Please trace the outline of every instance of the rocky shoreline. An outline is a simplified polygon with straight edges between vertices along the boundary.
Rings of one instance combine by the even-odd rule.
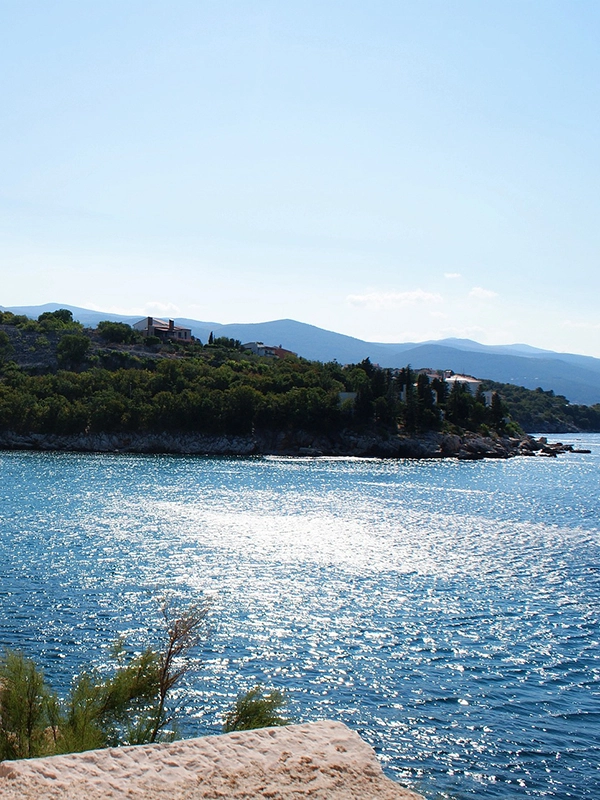
[[[435,432],[412,435],[374,435],[345,431],[330,435],[317,435],[299,431],[292,433],[257,432],[251,435],[235,436],[166,433],[87,433],[74,435],[0,433],[0,450],[56,451],[62,452],[167,454],[221,456],[253,456],[268,455],[291,456],[331,456],[422,459],[455,458],[461,460],[478,460],[488,458],[504,459],[519,456],[534,456],[553,457],[561,453],[575,451],[571,444],[548,443],[544,436],[537,440],[530,436],[516,437],[483,436],[473,433],[459,435]]]

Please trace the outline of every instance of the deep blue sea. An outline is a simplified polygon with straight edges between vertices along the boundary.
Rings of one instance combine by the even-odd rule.
[[[179,604],[212,597],[211,623],[197,665],[177,698],[185,707],[180,726],[185,736],[217,733],[237,694],[259,683],[286,691],[291,715],[298,721],[332,718],[345,722],[373,745],[388,775],[432,798],[600,798],[600,435],[563,436],[563,440],[592,449],[593,453],[479,462],[277,458],[225,458],[0,452],[0,645],[21,648],[44,666],[48,680],[63,691],[77,670],[106,663],[110,645],[123,633],[134,647],[157,642],[161,630],[159,602],[166,594]]]

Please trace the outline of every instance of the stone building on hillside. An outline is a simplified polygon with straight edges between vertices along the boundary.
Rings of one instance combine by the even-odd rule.
[[[131,326],[145,337],[154,336],[164,341],[191,342],[192,338],[191,329],[176,325],[172,319],[167,321],[151,317],[147,317],[135,323]]]

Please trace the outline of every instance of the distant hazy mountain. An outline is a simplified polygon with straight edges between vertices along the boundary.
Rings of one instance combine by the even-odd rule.
[[[600,359],[574,354],[558,353],[521,344],[489,346],[465,339],[449,339],[419,343],[371,343],[292,320],[280,320],[262,323],[221,325],[215,322],[207,322],[177,317],[177,323],[191,328],[193,335],[205,342],[211,331],[217,336],[228,336],[245,342],[260,341],[272,345],[281,345],[307,359],[345,363],[359,362],[367,357],[384,367],[400,367],[410,363],[414,368],[425,367],[451,370],[497,381],[520,385],[532,389],[539,387],[566,396],[572,403],[593,404],[600,402]],[[14,307],[4,309],[36,318],[40,313],[68,307],[76,319],[86,326],[95,328],[100,320],[122,321],[131,324],[141,318],[93,311],[64,304],[53,303],[40,306]]]

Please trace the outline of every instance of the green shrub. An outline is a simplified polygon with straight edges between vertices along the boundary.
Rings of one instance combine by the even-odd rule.
[[[99,321],[97,328],[102,339],[108,342],[115,343],[131,344],[135,343],[141,339],[140,334],[129,325],[123,322]]]
[[[5,331],[0,331],[0,359],[4,359],[8,357],[14,350],[8,335]]]
[[[42,672],[37,669],[34,663],[20,652],[7,651],[3,661],[0,665],[0,759],[13,759],[33,757],[43,755],[47,752],[45,732],[47,717],[47,702],[50,694],[45,684]]]
[[[57,345],[57,354],[58,360],[61,366],[69,367],[75,366],[81,363],[85,357],[90,347],[90,341],[87,336],[80,334],[64,334]]]
[[[53,323],[60,324],[63,326],[71,324],[73,321],[73,315],[71,311],[63,308],[64,309],[59,309],[52,312],[44,312],[38,316],[38,321],[40,323],[49,321]]]
[[[34,345],[36,350],[49,347],[50,343],[46,335],[41,335],[36,338]]]
[[[235,706],[226,716],[223,731],[228,732],[287,725],[291,722],[279,714],[280,709],[287,703],[281,691],[274,689],[266,694],[261,686],[257,686],[238,697]]]

